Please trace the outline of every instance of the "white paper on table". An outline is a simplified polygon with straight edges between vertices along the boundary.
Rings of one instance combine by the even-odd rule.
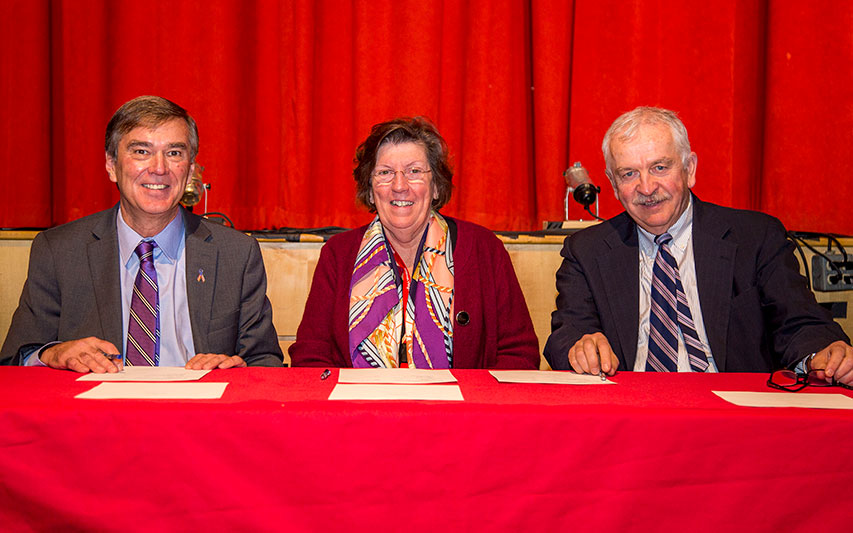
[[[329,396],[329,400],[429,400],[464,401],[459,385],[432,385],[390,384],[342,384],[338,383]]]
[[[102,383],[87,391],[79,394],[74,398],[89,399],[220,399],[228,383],[214,383],[141,383],[131,382],[111,383]]]
[[[85,374],[78,378],[77,381],[146,381],[150,382],[165,381],[193,381],[198,380],[211,371],[209,370],[192,370],[181,367],[161,367],[139,366],[125,366],[123,371],[115,373],[91,373]]]
[[[386,384],[419,384],[442,383],[457,383],[456,379],[449,370],[445,369],[432,370],[428,369],[389,368],[365,369],[344,368],[339,371],[338,383]]]
[[[490,371],[490,374],[498,381],[504,383],[529,383],[552,384],[591,385],[616,384],[608,379],[603,381],[599,375],[580,374],[569,372],[546,371],[528,370],[511,370],[509,371]]]
[[[828,394],[777,392],[722,391],[711,391],[721,398],[736,405],[751,407],[790,407],[836,409],[853,409],[853,399],[843,394],[833,393]]]

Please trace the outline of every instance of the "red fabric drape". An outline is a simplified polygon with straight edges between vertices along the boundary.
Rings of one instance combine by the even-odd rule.
[[[563,217],[564,169],[581,160],[602,190],[601,213],[607,217],[621,211],[603,174],[600,138],[617,115],[642,103],[679,110],[699,157],[697,193],[708,201],[770,212],[792,228],[853,233],[853,221],[845,215],[852,187],[842,172],[853,130],[853,33],[853,9],[848,2],[797,3],[755,0],[686,4],[672,0],[558,0],[438,2],[411,0],[255,2],[220,0],[216,2],[152,0],[143,4],[105,0],[38,2],[11,0],[0,19],[0,155],[5,164],[0,180],[0,227],[45,227],[65,222],[113,205],[118,194],[104,173],[103,130],[111,114],[122,102],[141,94],[160,94],[188,108],[199,122],[204,179],[212,185],[208,208],[228,214],[240,228],[356,226],[371,216],[355,204],[351,173],[353,152],[372,124],[399,115],[426,115],[434,120],[450,145],[456,172],[455,193],[445,212],[498,229],[530,230]],[[580,216],[580,207],[573,203],[569,214]]]
[[[48,3],[32,3],[21,0],[4,6],[0,18],[0,159],[2,166],[0,173],[0,227],[43,227],[53,223],[50,211],[52,202],[51,189],[50,50],[50,16]]]
[[[833,231],[853,235],[853,218],[850,214],[853,197],[853,181],[849,169],[853,147],[853,2],[820,1],[795,3],[787,9],[771,10],[768,27],[767,80],[765,108],[763,170],[760,181],[760,208],[782,218],[794,228],[817,231]]]

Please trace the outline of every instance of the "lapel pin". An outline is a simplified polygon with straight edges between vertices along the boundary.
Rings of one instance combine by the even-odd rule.
[[[198,274],[197,281],[200,282],[204,283],[206,281],[204,275],[203,269],[199,269],[198,272]]]

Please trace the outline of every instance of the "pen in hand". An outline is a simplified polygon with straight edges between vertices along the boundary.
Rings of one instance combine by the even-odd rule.
[[[123,354],[110,354],[102,352],[106,358],[113,362],[116,366],[119,372],[123,372],[124,368],[124,359]]]
[[[602,369],[601,371],[600,369],[599,376],[601,380],[602,381],[606,381],[606,377]]]

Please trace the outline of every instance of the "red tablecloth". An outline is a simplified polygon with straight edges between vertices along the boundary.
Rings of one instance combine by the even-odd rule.
[[[712,394],[711,390],[768,390],[763,374],[617,374],[615,386],[499,384],[485,371],[455,371],[465,402],[367,401],[327,401],[338,373],[321,382],[321,369],[237,369],[210,372],[202,381],[230,383],[220,401],[145,401],[73,399],[96,383],[75,381],[75,373],[41,368],[0,367],[0,530],[177,530],[434,531],[678,530],[682,531],[779,530],[851,531],[853,508],[847,501],[853,482],[853,411],[784,408],[762,409],[733,406]],[[851,392],[833,388],[808,392]]]

